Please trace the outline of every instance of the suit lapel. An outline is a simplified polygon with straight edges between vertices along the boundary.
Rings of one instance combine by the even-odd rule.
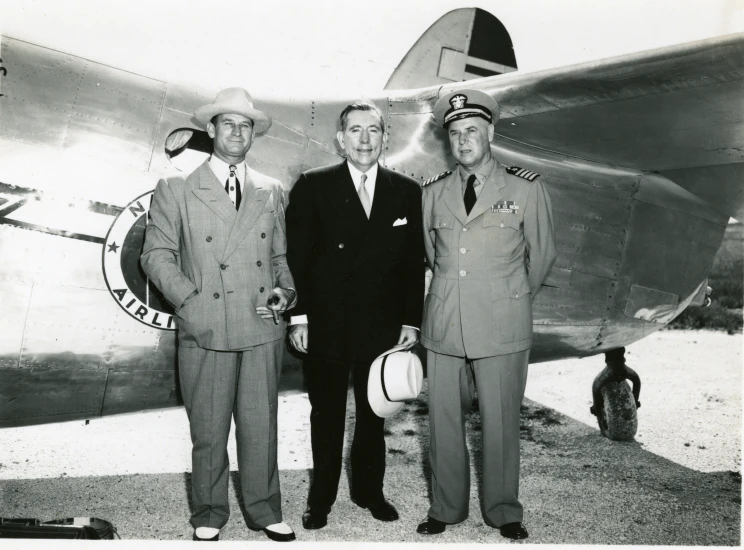
[[[370,216],[363,239],[356,258],[351,264],[350,269],[355,269],[365,261],[371,257],[374,246],[382,240],[386,230],[392,226],[391,212],[397,213],[396,205],[399,200],[399,196],[394,187],[388,171],[384,167],[379,166]],[[366,216],[360,202],[361,213]]]
[[[506,184],[501,166],[495,161],[491,172],[476,202],[466,220],[466,224],[470,222],[482,214],[501,199],[501,190]]]
[[[233,225],[237,216],[237,212],[233,204],[223,186],[218,180],[206,160],[198,169],[197,174],[198,180],[198,187],[192,190],[193,194],[203,202],[208,207],[229,227]]]
[[[266,203],[269,199],[271,195],[271,190],[263,186],[263,179],[260,174],[246,166],[246,178],[240,209],[236,214],[236,217],[226,244],[223,258],[226,259],[235,251],[263,211]],[[235,213],[235,209],[228,197],[228,202]]]
[[[366,220],[366,214],[362,205],[348,167],[347,162],[338,165],[336,181],[338,190],[346,203],[350,205],[350,211],[354,219],[358,221],[362,220]]]
[[[459,173],[459,169],[455,169],[454,173],[449,177],[443,194],[445,203],[448,208],[455,216],[462,225],[466,224],[467,215],[464,204],[463,193]]]

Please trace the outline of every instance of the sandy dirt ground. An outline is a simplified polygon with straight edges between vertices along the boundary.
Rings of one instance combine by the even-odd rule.
[[[603,366],[603,357],[531,365],[525,402],[522,409],[522,445],[521,496],[531,543],[568,544],[739,545],[741,516],[741,452],[742,336],[714,332],[661,331],[629,347],[625,358],[643,379],[637,441],[622,444],[603,439],[590,412],[592,380]],[[187,419],[182,408],[76,422],[0,430],[0,517],[35,517],[45,521],[59,517],[90,516],[111,520],[127,547],[189,547],[189,541],[190,444]],[[309,437],[309,402],[298,383],[280,395],[279,456],[285,519],[296,529],[299,543],[314,547],[378,542],[509,543],[483,522],[479,507],[480,422],[476,411],[468,419],[472,466],[471,517],[432,540],[414,533],[417,523],[426,516],[430,494],[428,463],[428,418],[425,392],[386,423],[388,453],[385,492],[402,517],[394,523],[380,523],[349,501],[347,476],[342,476],[338,499],[325,529],[307,532],[300,528],[312,465]],[[232,517],[220,536],[225,541],[265,542],[264,534],[250,531],[242,520],[238,473],[233,472],[230,491]],[[353,396],[349,396],[348,434],[353,427]],[[25,548],[25,544],[3,540],[2,548]],[[236,464],[234,443],[230,445],[231,464]]]

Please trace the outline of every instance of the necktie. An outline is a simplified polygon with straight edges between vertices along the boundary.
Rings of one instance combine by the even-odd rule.
[[[235,203],[236,210],[239,210],[240,205],[242,196],[239,179],[237,177],[236,173],[237,167],[234,165],[230,165],[228,170],[230,170],[228,179],[225,185],[225,189],[228,194],[232,198],[231,190],[235,192]]]
[[[362,174],[361,179],[361,183],[359,191],[359,197],[368,219],[370,217],[371,207],[371,202],[369,194],[366,187],[367,174]]]
[[[476,194],[474,188],[474,184],[476,180],[476,176],[473,174],[468,177],[466,190],[464,196],[464,201],[466,213],[469,214],[477,200]]]

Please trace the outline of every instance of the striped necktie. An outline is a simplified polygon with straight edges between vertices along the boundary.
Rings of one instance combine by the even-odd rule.
[[[232,192],[236,193],[234,202],[236,210],[240,210],[239,209],[242,198],[242,194],[239,180],[236,173],[237,167],[234,165],[229,165],[229,176],[227,180],[225,185],[225,189],[232,201]]]

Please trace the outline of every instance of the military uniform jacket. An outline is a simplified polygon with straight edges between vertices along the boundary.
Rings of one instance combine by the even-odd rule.
[[[225,351],[243,349],[284,338],[284,323],[275,326],[273,319],[260,319],[254,308],[266,304],[273,287],[293,288],[294,284],[286,262],[286,242],[283,189],[280,182],[247,167],[242,203],[239,212],[206,161],[186,178],[170,178],[159,182],[154,193],[141,261],[144,271],[175,310],[179,333],[179,345]],[[196,296],[183,302],[195,290],[199,291]]]
[[[447,176],[425,186],[423,192],[423,228],[427,264],[433,270],[433,277],[425,301],[421,343],[428,349],[442,354],[479,358],[513,353],[530,348],[532,341],[532,298],[539,289],[556,257],[550,199],[540,180],[530,181],[509,173],[497,161],[494,166],[470,214],[466,214],[461,181],[457,170]]]

